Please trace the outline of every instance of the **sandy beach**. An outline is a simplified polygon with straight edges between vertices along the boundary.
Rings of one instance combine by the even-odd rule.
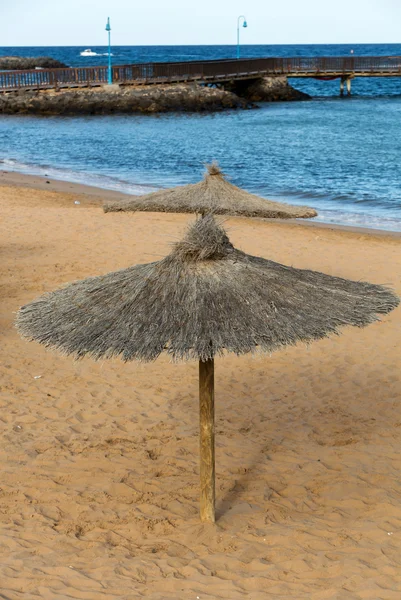
[[[23,304],[68,282],[164,257],[194,216],[157,213],[102,213],[102,201],[119,193],[15,174],[0,174],[0,288],[1,300],[0,323],[0,598],[7,600],[137,600],[265,600],[400,600],[401,588],[401,307],[366,329],[347,328],[342,335],[305,347],[301,345],[269,356],[226,357],[216,360],[216,431],[217,523],[211,526],[198,522],[198,364],[171,364],[166,356],[152,364],[83,361],[78,363],[21,340],[12,326],[16,310]],[[244,251],[301,268],[308,268],[343,277],[390,285],[401,295],[401,235],[312,224],[231,218],[225,220],[232,242]]]

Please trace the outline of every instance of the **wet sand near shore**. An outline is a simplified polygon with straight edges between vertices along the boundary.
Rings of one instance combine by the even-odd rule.
[[[217,524],[205,526],[198,521],[198,364],[171,364],[166,356],[152,364],[73,361],[21,340],[12,326],[17,307],[64,283],[164,257],[183,233],[192,216],[156,213],[102,213],[101,201],[109,192],[81,190],[80,204],[76,206],[77,188],[48,189],[52,184],[12,181],[0,176],[1,219],[0,224],[0,462],[0,599],[166,600],[251,600],[400,599],[401,587],[401,308],[366,329],[346,328],[341,336],[267,355],[216,358],[216,430]],[[401,295],[401,236],[306,224],[232,218],[224,219],[233,243],[244,251],[298,267],[319,270],[333,275],[391,285]]]
[[[111,190],[107,190],[93,186],[66,181],[57,180],[52,178],[7,171],[0,171],[0,187],[6,187],[25,188],[37,190],[56,192],[52,197],[47,194],[42,197],[42,202],[48,201],[52,206],[65,204],[69,205],[70,201],[69,195],[74,195],[80,200],[84,201],[86,205],[102,205],[105,199],[111,199],[115,200],[126,199],[130,196],[121,192]]]

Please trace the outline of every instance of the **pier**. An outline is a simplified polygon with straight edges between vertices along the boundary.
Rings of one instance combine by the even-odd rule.
[[[312,78],[324,80],[340,79],[340,91],[343,95],[345,85],[349,95],[351,92],[351,80],[356,77],[401,77],[401,56],[381,56],[377,57],[367,56],[349,56],[345,57],[304,57],[282,58],[263,58],[232,60],[190,61],[186,62],[133,64],[112,67],[112,83],[119,85],[143,85],[188,82],[197,82],[203,84],[221,84],[238,80],[255,79],[266,77],[285,76],[295,78]],[[21,90],[37,90],[100,86],[108,84],[107,66],[24,70],[0,72],[0,92],[11,92]]]

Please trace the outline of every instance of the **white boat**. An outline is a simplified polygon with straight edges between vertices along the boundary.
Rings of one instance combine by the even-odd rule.
[[[97,56],[97,53],[92,51],[91,49],[85,49],[84,51],[80,52],[80,55],[83,56]]]

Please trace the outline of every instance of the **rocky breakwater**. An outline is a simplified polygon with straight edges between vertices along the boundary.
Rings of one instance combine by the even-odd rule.
[[[38,68],[62,68],[68,66],[63,63],[50,57],[29,57],[7,56],[0,56],[0,70],[28,70]]]
[[[287,76],[276,76],[274,77],[265,77],[256,79],[235,81],[224,86],[234,93],[252,102],[296,101],[312,99],[309,95],[294,88],[288,84]]]
[[[9,92],[0,94],[0,113],[11,114],[20,113],[50,115],[63,115],[129,113],[159,113],[171,111],[202,112],[229,109],[241,109],[252,108],[252,104],[247,100],[239,97],[231,91],[215,88],[205,87],[195,84],[170,84],[168,85],[136,86],[106,86],[95,88],[78,88],[55,90]]]

